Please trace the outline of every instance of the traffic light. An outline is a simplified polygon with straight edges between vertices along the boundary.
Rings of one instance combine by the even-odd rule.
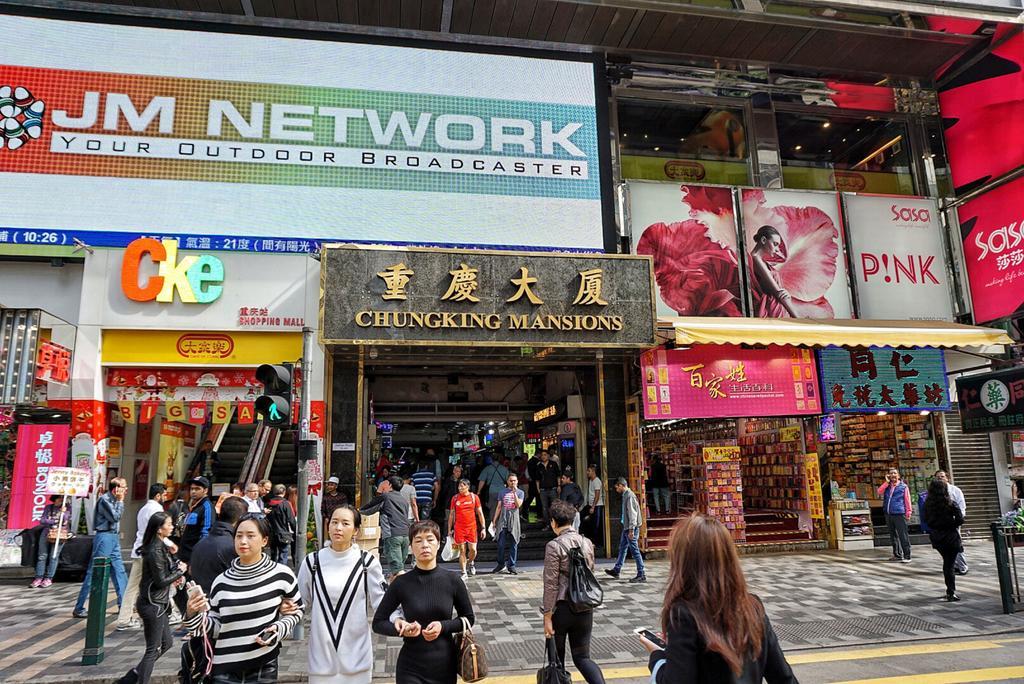
[[[288,427],[291,423],[290,416],[291,412],[293,363],[282,363],[277,365],[263,364],[256,370],[256,379],[264,385],[264,393],[255,400],[255,410],[263,419],[266,425],[273,427]]]

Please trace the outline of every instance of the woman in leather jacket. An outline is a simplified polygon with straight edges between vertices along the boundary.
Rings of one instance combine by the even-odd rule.
[[[174,521],[167,513],[157,512],[150,517],[141,545],[138,550],[143,559],[141,579],[136,609],[143,622],[146,646],[142,660],[120,680],[120,684],[147,684],[150,680],[156,660],[173,646],[173,638],[169,623],[171,592],[184,585],[184,565],[174,559],[165,542],[174,530]]]

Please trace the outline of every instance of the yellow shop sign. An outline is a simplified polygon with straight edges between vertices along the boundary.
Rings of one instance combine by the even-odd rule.
[[[255,366],[265,363],[298,359],[301,355],[302,333],[257,332],[253,331],[231,332],[127,330],[105,330],[103,334],[102,363],[114,365],[202,365]]]

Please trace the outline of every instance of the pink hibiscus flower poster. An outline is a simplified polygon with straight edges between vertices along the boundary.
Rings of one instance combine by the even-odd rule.
[[[731,188],[646,182],[629,182],[627,186],[634,253],[653,256],[657,294],[657,314],[665,316],[742,316],[742,309],[736,227]]]
[[[838,195],[831,193],[800,192],[743,188],[740,192],[742,219],[752,317],[783,318],[840,319],[853,317],[848,282]]]

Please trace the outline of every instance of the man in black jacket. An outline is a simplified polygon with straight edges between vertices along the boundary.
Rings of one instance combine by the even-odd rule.
[[[584,503],[585,498],[581,489],[573,480],[573,474],[571,468],[566,468],[560,477],[559,499],[568,503],[575,509],[576,513],[573,523],[573,529],[578,532],[580,523],[580,511]]]
[[[558,488],[561,471],[557,463],[551,460],[547,450],[540,450],[540,462],[537,467],[539,483],[539,493],[542,509],[542,513],[545,526],[550,522],[549,510],[551,502],[558,498]]]
[[[208,536],[197,544],[192,552],[190,570],[191,577],[203,590],[205,594],[209,595],[214,580],[230,566],[237,554],[234,547],[234,528],[238,521],[247,511],[248,507],[245,501],[239,497],[229,497],[223,501],[217,520],[211,528]]]
[[[268,503],[269,512],[268,517],[272,532],[272,546],[274,550],[274,558],[277,562],[285,565],[289,565],[290,551],[295,539],[296,519],[290,503],[284,498],[288,488],[282,484],[273,485],[272,496]]]

